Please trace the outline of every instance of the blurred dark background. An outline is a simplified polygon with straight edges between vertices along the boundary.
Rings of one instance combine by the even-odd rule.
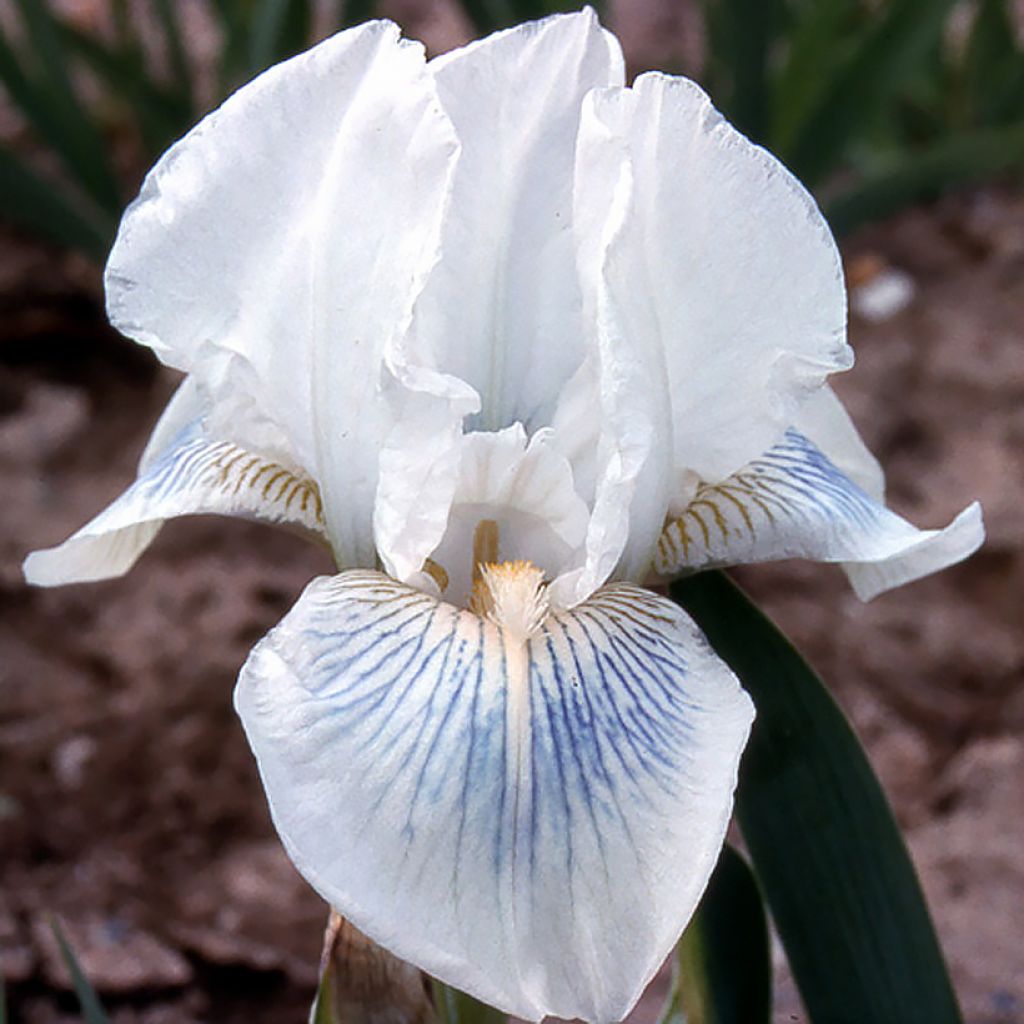
[[[116,1023],[305,1021],[315,978],[324,907],[292,870],[272,833],[253,763],[230,705],[233,678],[252,644],[282,616],[311,576],[331,569],[323,553],[271,528],[206,518],[172,523],[133,573],[120,581],[48,591],[25,588],[19,566],[27,550],[61,541],[129,483],[148,431],[174,386],[173,375],[105,325],[99,272],[121,210],[153,159],[218,100],[261,69],[341,26],[381,13],[438,53],[488,30],[554,9],[540,0],[398,0],[382,4],[247,0],[0,0],[0,918],[0,964],[13,1020],[39,1024],[80,1019],[47,918],[56,913]],[[851,336],[859,362],[836,386],[889,475],[891,504],[921,526],[942,526],[973,497],[984,503],[990,540],[969,563],[861,606],[834,568],[796,563],[745,570],[740,577],[821,671],[857,727],[905,828],[969,1022],[1024,1023],[1024,637],[1021,630],[1024,595],[1024,189],[1024,11],[1011,0],[619,0],[600,12],[623,43],[632,72],[655,67],[697,78],[736,125],[781,156],[816,193],[842,241],[852,299]],[[804,1019],[780,960],[776,1019]],[[652,1020],[660,984],[636,1015]]]

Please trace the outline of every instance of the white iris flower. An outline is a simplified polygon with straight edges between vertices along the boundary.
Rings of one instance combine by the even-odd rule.
[[[840,255],[812,198],[774,158],[736,133],[690,80],[646,73],[626,88],[619,46],[589,11],[521,26],[430,61],[386,21],[349,30],[258,77],[161,158],[124,219],[105,274],[110,317],[118,328],[187,376],[156,428],[131,488],[61,546],[29,556],[26,577],[45,586],[125,573],[169,517],[198,513],[242,514],[297,527],[330,546],[341,572],[312,582],[289,615],[250,654],[235,695],[285,847],[306,878],[344,917],[402,958],[512,1014],[614,1021],[624,1017],[681,933],[707,884],[729,821],[739,759],[755,713],[749,699],[685,613],[639,585],[706,567],[797,556],[841,563],[862,598],[961,560],[982,542],[981,510],[973,504],[943,531],[919,531],[883,507],[881,473],[824,381],[850,365]]]

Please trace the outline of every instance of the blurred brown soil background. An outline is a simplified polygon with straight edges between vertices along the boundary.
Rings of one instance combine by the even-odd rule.
[[[47,919],[56,912],[116,1023],[303,1022],[311,999],[325,908],[293,871],[272,832],[254,765],[231,707],[232,682],[250,647],[283,615],[312,576],[332,570],[322,551],[271,527],[205,518],[171,523],[136,569],[121,581],[51,590],[28,589],[19,568],[26,551],[62,540],[125,487],[153,422],[175,385],[172,375],[105,325],[96,270],[19,235],[0,234],[0,967],[15,1021],[39,1024],[79,1020]],[[1024,1023],[1024,536],[1020,512],[1024,499],[1024,194],[993,188],[951,198],[863,231],[844,247],[854,281],[896,269],[909,276],[914,292],[906,308],[876,323],[853,315],[850,331],[859,362],[836,386],[888,473],[891,504],[921,526],[942,526],[973,497],[985,505],[989,542],[969,563],[861,605],[833,567],[792,563],[745,569],[740,578],[812,659],[854,722],[895,805],[922,878],[968,1021],[978,1024]],[[634,62],[657,66],[668,37],[675,54],[691,44],[685,15],[650,0],[616,22]],[[463,30],[451,11],[406,0],[395,13],[437,43]],[[777,1020],[805,1020],[780,960]],[[657,990],[636,1011],[651,1020]]]

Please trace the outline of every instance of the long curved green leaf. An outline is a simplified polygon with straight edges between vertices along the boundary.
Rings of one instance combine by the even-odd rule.
[[[106,44],[93,34],[65,25],[62,29],[62,36],[69,49],[88,66],[112,94],[121,97],[131,105],[140,133],[149,152],[155,157],[190,127],[192,120],[191,109],[182,94],[159,85],[147,73],[143,56],[128,49],[116,49]]]
[[[77,201],[62,189],[42,177],[6,148],[0,145],[0,220],[43,234],[52,241],[81,251],[99,262],[103,262],[113,238],[116,222],[103,211],[86,212],[87,202]]]
[[[768,929],[760,889],[747,861],[730,846],[725,846],[698,910],[677,946],[674,988],[678,990],[677,1005],[682,1011],[687,1024],[766,1024],[771,1020],[771,961]]]
[[[249,71],[253,76],[275,63],[298,52],[308,44],[312,26],[312,11],[309,0],[259,0],[253,12],[249,45]]]
[[[705,19],[710,37],[710,70],[714,94],[731,121],[755,142],[765,142],[771,119],[769,77],[769,62],[782,22],[781,0],[704,0]]]
[[[1024,167],[1024,121],[1005,127],[961,132],[923,149],[903,153],[892,164],[869,175],[825,205],[825,213],[836,234],[844,234],[863,223],[892,214],[904,206],[953,187],[989,178],[1015,167]]]
[[[818,0],[809,3],[797,13],[786,35],[784,55],[774,79],[770,98],[772,122],[769,142],[773,150],[783,151],[790,146],[801,123],[820,98],[829,81],[830,75],[848,59],[863,25],[866,10],[858,0]]]
[[[440,1024],[505,1024],[507,1017],[504,1013],[479,1001],[465,993],[432,978],[432,993]]]
[[[902,1024],[957,1024],[961,1017],[916,875],[886,799],[849,724],[822,683],[788,641],[725,575],[712,571],[673,584],[671,595],[697,621],[718,653],[729,663],[753,698],[758,715],[742,765],[736,805],[738,818],[757,873],[810,1017],[821,1024],[892,1022]]]
[[[180,98],[181,107],[191,116],[195,113],[192,81],[193,73],[178,12],[178,4],[173,0],[154,0],[155,13],[161,28],[164,46],[167,53],[175,96]]]
[[[885,105],[892,101],[897,89],[913,76],[939,39],[955,0],[891,0],[874,19],[847,59],[834,70],[816,102],[779,154],[805,183],[816,186],[845,156],[849,140],[861,137]]]
[[[333,972],[325,970],[319,982],[314,1002],[310,1012],[309,1024],[338,1024],[335,1012],[336,999],[335,998]]]
[[[982,0],[978,6],[963,58],[964,98],[968,114],[974,124],[988,124],[1024,118],[1024,51],[1018,42],[1008,0]]]
[[[40,118],[40,111],[46,111],[38,125],[46,134],[47,141],[61,154],[69,171],[84,190],[107,209],[118,210],[121,204],[118,182],[103,139],[77,95],[69,69],[70,63],[62,42],[58,23],[47,0],[15,0],[26,32],[26,43],[31,46],[37,66],[33,84],[36,95],[34,118]]]
[[[50,924],[71,979],[79,1002],[84,1024],[111,1024],[102,1006],[95,991],[79,965],[75,956],[56,918],[52,918]]]

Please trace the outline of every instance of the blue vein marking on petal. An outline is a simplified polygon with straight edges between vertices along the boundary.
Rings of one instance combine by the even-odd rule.
[[[639,710],[642,704],[631,684],[632,680],[625,674],[615,660],[602,656],[597,656],[594,663],[600,667],[602,659],[621,685],[621,689],[630,697],[630,705],[624,709],[626,717],[633,727],[631,730],[627,724],[627,733],[634,741],[633,745],[636,750],[636,742],[643,741],[644,752],[637,750],[639,763],[646,764],[645,755],[649,755],[655,751],[659,738],[648,730],[649,716],[639,717]]]
[[[578,740],[581,730],[584,734],[589,731],[585,722],[584,729],[574,728],[569,719],[570,710],[577,707],[570,685],[567,691],[558,663],[552,660],[551,665],[557,686],[555,703],[559,706],[565,735],[576,771],[577,781],[582,790],[588,814],[607,877],[607,854],[603,832],[595,808],[595,796],[591,787],[588,769],[593,769],[593,744],[588,745],[591,755],[588,764],[584,765],[584,752]]]
[[[438,687],[431,687],[427,704],[420,714],[419,729],[400,762],[393,770],[392,776],[375,801],[372,810],[377,811],[404,770],[416,755],[421,753],[421,742],[428,727],[433,721],[433,707],[438,694]],[[426,751],[426,755],[417,775],[415,790],[409,807],[404,831],[411,837],[414,831],[413,820],[433,754],[457,702],[453,698],[448,704],[437,726],[437,730]],[[454,630],[447,638],[447,643],[443,640],[433,647],[424,662],[422,669],[410,678],[404,690],[390,701],[393,711],[401,707],[403,699],[437,653],[444,646],[441,673],[447,663],[455,638]],[[403,724],[395,728],[394,734],[376,752],[379,757],[390,753],[417,723],[415,717],[409,717]],[[391,718],[383,718],[377,729],[376,736],[380,736],[385,729],[394,724]]]
[[[670,728],[660,726],[654,716],[641,704],[636,704],[627,710],[628,717],[635,727],[636,731],[647,739],[642,752],[638,752],[639,766],[647,777],[657,782],[667,792],[671,787],[671,780],[662,776],[670,776],[674,764],[673,759],[664,752],[663,748],[673,749],[672,741],[674,737]],[[615,672],[621,680],[627,678],[626,674],[615,668]],[[651,736],[652,729],[655,735]]]
[[[325,646],[324,651],[312,660],[310,667],[319,668],[324,660],[336,657],[339,651],[348,649],[360,634],[356,632],[350,638],[343,633],[339,634],[336,625],[330,621],[330,609],[324,608],[320,616],[329,622],[327,630],[314,634],[323,639],[331,638],[333,643]],[[345,665],[358,660],[381,642],[401,631],[409,623],[407,618],[402,620],[400,625],[389,631],[381,631],[360,650],[354,654],[349,654],[344,660]],[[398,598],[391,602],[399,605],[391,611],[374,620],[375,626],[381,622],[386,622],[406,612],[409,607],[421,603],[417,595],[403,595],[405,599]]]
[[[607,734],[621,734],[635,750],[635,744],[616,704],[608,695],[608,678],[602,675],[601,686],[595,689],[595,698],[600,699],[603,704],[607,703],[615,717],[613,720],[606,707],[601,719]],[[616,787],[604,761],[603,744],[598,743],[597,748],[602,770],[610,790],[613,794],[616,806],[624,825],[626,820],[619,801]],[[638,780],[632,766],[616,743],[610,741],[609,745],[632,783],[636,785]],[[582,679],[583,673],[575,643],[562,626],[561,628],[564,638],[568,646],[578,673]],[[589,705],[591,701],[590,687],[581,686],[580,689]]]
[[[682,673],[686,671],[685,663],[680,659],[664,656],[651,649],[641,649],[639,652],[627,642],[619,638],[613,638],[612,643],[623,655],[625,660],[632,660],[638,676],[647,676],[656,684],[654,692],[666,698],[667,708],[652,699],[651,703],[665,711],[677,711],[680,705],[694,707],[693,702],[680,701],[679,697],[670,693],[663,685],[663,676],[653,670],[652,665],[663,666],[669,671]],[[675,729],[665,725],[664,730],[669,737],[674,737]],[[650,691],[646,693],[650,698]]]
[[[386,641],[406,630],[409,624],[409,620],[405,620],[400,625],[376,635],[376,639],[360,651],[349,658],[350,663],[361,661],[371,650],[379,645],[381,641]],[[360,671],[360,679],[378,675],[381,667],[394,655],[395,649],[385,650],[378,659]],[[426,630],[418,635],[414,634],[402,641],[399,649],[403,649],[411,643],[417,642],[421,645]]]
[[[464,878],[484,869],[490,899],[502,906],[537,892],[528,884],[565,884],[567,911],[576,918],[589,885],[608,886],[615,852],[629,849],[643,875],[647,854],[630,825],[640,809],[663,813],[661,794],[677,797],[685,751],[688,713],[695,707],[683,684],[688,667],[675,639],[673,615],[632,587],[608,587],[571,612],[554,614],[527,644],[526,690],[511,696],[510,642],[491,624],[395,583],[381,584],[377,575],[348,573],[310,595],[299,676],[311,701],[329,700],[331,727],[347,740],[355,780],[363,765],[374,769],[359,813],[369,829],[377,816],[396,821],[405,842],[398,855],[404,887],[433,873],[434,885],[449,890],[458,916],[468,897]],[[500,941],[515,939],[515,905],[508,909],[511,930]]]
[[[456,883],[460,868],[464,841],[466,818],[469,804],[468,795],[470,787],[477,733],[477,712],[480,688],[483,677],[484,649],[484,623],[482,619],[478,621],[478,653],[474,660],[477,668],[470,705],[469,724],[469,743],[464,772],[462,794],[460,802],[460,818],[457,831],[456,846],[456,854],[453,864],[451,882],[452,893],[457,890]],[[503,650],[502,675],[503,683],[508,682]]]
[[[394,655],[412,645],[413,649],[403,666],[384,679],[375,687],[364,692],[361,696],[339,705],[339,711],[347,711],[359,705],[371,701],[365,713],[368,714],[394,696],[392,688],[393,681],[401,670],[407,667],[421,650],[436,610],[432,610],[429,614],[427,625],[421,632],[412,634],[397,646],[392,648],[390,653],[385,652],[376,663],[367,668],[353,673],[355,679],[361,681],[380,678],[382,665],[393,659]],[[336,658],[339,652],[332,651],[337,660],[328,665],[329,670],[337,672],[340,678],[344,678],[342,670],[357,664],[375,644],[371,644],[355,655],[344,658]],[[387,639],[399,633],[408,626],[408,620],[402,626],[381,635],[380,639]],[[324,640],[333,639],[333,633],[323,633]],[[350,681],[343,689],[349,690],[353,688]],[[404,692],[408,692],[408,685]]]
[[[596,707],[591,696],[591,686],[578,685],[574,688],[586,705],[591,722],[597,723],[599,727],[592,730],[597,765],[612,804],[621,824],[629,835],[631,844],[635,848],[635,842],[620,800],[619,788],[607,765],[604,748],[608,739],[616,730],[616,724],[607,713]],[[615,743],[611,741],[610,746],[630,780],[635,784],[636,778],[631,766]],[[562,628],[562,633],[570,652],[578,675],[582,678],[582,669],[580,665],[578,655]],[[595,691],[595,697],[600,696],[602,701],[607,700],[608,680],[602,675],[601,684]],[[621,725],[621,718],[617,719]]]
[[[725,563],[744,559],[744,545],[758,540],[759,531],[766,528],[780,546],[780,553],[800,541],[801,525],[813,534],[845,523],[869,532],[888,516],[887,510],[841,472],[811,441],[791,428],[775,446],[721,484],[702,486],[688,508],[668,525],[659,542],[658,571],[669,573],[690,566]],[[704,539],[690,534],[685,521],[692,519],[699,527]],[[710,507],[716,516],[713,524],[705,521],[703,508]],[[733,536],[741,538],[741,547],[731,551]]]
[[[547,727],[547,749],[542,752],[549,758],[553,755],[558,782],[557,786],[552,786],[553,781],[548,774],[545,779],[547,784],[541,795],[546,794],[551,801],[550,809],[553,814],[558,804],[562,815],[562,825],[561,834],[564,840],[566,877],[571,877],[573,861],[573,815],[568,796],[568,790],[560,746],[555,737],[550,705],[541,687],[541,681],[537,679],[536,688],[541,691],[538,695],[544,710]],[[550,773],[550,761],[538,764],[536,744],[531,749],[533,760],[532,766],[535,773],[542,769]],[[530,724],[536,727],[537,739],[541,738],[541,723],[534,718]],[[573,893],[569,886],[570,912],[573,912]],[[537,808],[532,808],[532,813],[537,814]]]
[[[133,484],[128,493],[147,503],[157,504],[152,515],[161,516],[160,503],[190,491],[196,512],[211,507],[224,512],[223,501],[226,495],[232,507],[272,519],[298,522],[313,530],[321,530],[319,496],[315,497],[313,511],[308,513],[304,503],[293,511],[294,489],[286,501],[281,500],[290,488],[299,488],[308,494],[315,491],[315,484],[302,474],[224,440],[212,441],[203,436],[201,422],[197,420],[184,428]],[[284,477],[274,498],[263,491],[254,492],[255,481],[268,470],[273,474],[271,481]],[[248,483],[252,495],[238,494],[243,483]],[[231,473],[243,461],[247,467],[240,475]]]
[[[846,517],[863,525],[870,525],[878,519],[880,508],[870,497],[836,468],[819,449],[795,430],[790,429],[786,433],[783,441],[768,452],[760,461],[777,467],[786,474],[786,478],[777,481],[822,510],[845,513]],[[833,506],[822,500],[824,496],[832,498]]]
[[[623,716],[624,712],[632,717],[632,710],[620,708],[619,703],[611,695],[608,677],[601,667],[600,656],[590,636],[585,619],[580,615],[578,625],[590,643],[596,669],[601,672],[601,677],[608,694],[609,704],[621,726],[622,732],[632,749],[637,762],[643,764],[645,760],[645,755],[654,741],[641,724],[634,719],[632,728]],[[622,689],[635,701],[635,697],[624,682],[618,668],[613,662],[608,667],[622,685]],[[629,773],[630,778],[642,793],[636,773],[631,767]],[[637,743],[644,740],[644,748],[642,751]],[[570,640],[575,650],[576,645],[575,641]]]
[[[653,651],[647,650],[637,653],[622,636],[615,636],[595,621],[595,625],[602,629],[609,644],[625,664],[620,667],[615,658],[603,658],[631,700],[631,705],[625,712],[635,728],[627,730],[639,763],[646,775],[657,781],[664,788],[671,785],[670,781],[661,778],[661,773],[655,771],[656,763],[670,772],[675,762],[663,752],[663,748],[675,749],[678,728],[684,723],[679,722],[676,704],[665,691],[662,678],[648,668],[645,657],[656,657]],[[680,672],[678,663],[668,659],[666,664]],[[632,676],[624,670],[626,664],[631,664],[635,672]],[[659,696],[669,697],[668,706],[658,700]],[[637,748],[636,740],[643,740],[643,751]],[[652,714],[644,708],[653,708],[656,713]],[[653,685],[649,687],[644,677]],[[593,621],[597,615],[590,615]]]
[[[426,622],[405,662],[392,674],[392,680],[402,679],[401,689],[396,693],[392,690],[386,693],[382,699],[371,704],[370,712],[376,710],[385,699],[395,707],[401,707],[404,699],[413,691],[418,680],[424,676],[432,658],[441,647],[440,643],[436,644],[424,658],[418,658],[424,647],[426,639],[435,618],[436,607],[428,613]],[[377,728],[364,743],[363,747],[376,746],[380,755],[388,753],[399,736],[393,736],[385,746],[381,738],[390,721],[382,716]],[[415,671],[407,671],[417,661]],[[400,648],[404,649],[407,643],[403,643]]]
[[[412,823],[430,764],[437,747],[438,740],[444,732],[457,703],[456,695],[452,696],[446,706],[432,738],[427,747],[424,759],[419,771],[409,809],[405,830],[410,839],[414,832]],[[433,721],[435,701],[438,697],[439,687],[432,687],[417,732],[401,762],[396,766],[392,781],[403,772],[419,749],[428,725]],[[447,638],[447,642],[439,673],[443,678],[458,632],[453,628]],[[415,719],[412,719],[402,727],[401,733],[403,736]],[[460,649],[465,645],[464,641],[460,641]],[[458,671],[458,658],[454,672]]]

